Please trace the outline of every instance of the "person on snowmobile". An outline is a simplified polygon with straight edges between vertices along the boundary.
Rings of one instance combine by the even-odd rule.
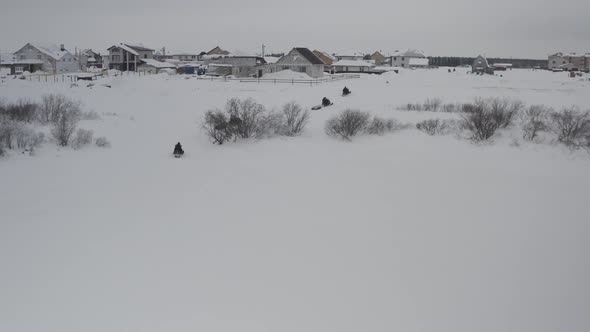
[[[324,97],[323,96],[322,102],[322,106],[325,107],[330,106],[331,104],[330,100],[328,98]]]
[[[346,87],[344,87],[342,94],[344,96],[346,96],[350,94],[352,92]]]
[[[184,152],[180,143],[179,141],[175,146],[173,154],[176,155],[180,155],[184,154]]]

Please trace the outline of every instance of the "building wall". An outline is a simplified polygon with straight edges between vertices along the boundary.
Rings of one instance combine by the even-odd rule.
[[[550,55],[548,58],[548,69],[553,69],[558,68],[562,65],[567,63],[567,60],[560,54],[553,54],[555,55]]]
[[[294,49],[290,53],[281,58],[274,64],[270,68],[271,72],[276,72],[284,70],[291,70],[297,72],[302,72],[308,75],[313,78],[318,78],[323,76],[324,70],[324,65],[315,65],[311,63]]]
[[[77,58],[68,51],[61,59],[57,60],[47,55],[32,45],[28,45],[15,53],[16,59],[19,60],[40,60],[44,62],[41,66],[41,70],[48,73],[58,74],[79,71],[80,69],[80,65]]]

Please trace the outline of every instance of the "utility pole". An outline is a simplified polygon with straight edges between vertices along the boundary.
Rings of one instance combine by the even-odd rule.
[[[265,47],[266,47],[263,43],[262,45],[262,51],[261,55],[264,59],[265,53]]]

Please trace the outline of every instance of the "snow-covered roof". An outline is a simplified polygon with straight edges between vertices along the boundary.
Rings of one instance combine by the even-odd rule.
[[[374,64],[366,61],[360,60],[341,60],[336,62],[335,62],[331,65],[335,66],[360,67],[374,67]]]
[[[338,59],[334,56],[326,52],[318,50],[314,51],[317,52],[324,56],[325,57],[333,61],[334,62],[338,61]]]
[[[146,65],[151,66],[157,68],[175,68],[177,67],[173,64],[165,62],[158,61],[154,59],[142,59],[140,60],[146,64]]]
[[[494,63],[493,66],[498,67],[512,67],[513,65],[509,63]]]
[[[62,51],[60,46],[54,44],[42,43],[30,43],[30,45],[36,48],[43,53],[52,58],[56,60],[60,60],[63,56],[69,53],[66,49]]]
[[[402,52],[396,51],[390,56],[397,56],[413,58],[425,58],[424,52],[418,50],[414,50],[410,49]]]
[[[277,57],[274,57],[266,56],[268,57],[264,57],[264,60],[267,62],[265,63],[273,64],[271,63],[275,63],[281,58]]]
[[[410,66],[428,66],[429,62],[429,59],[425,58],[417,58],[411,57],[408,62]]]

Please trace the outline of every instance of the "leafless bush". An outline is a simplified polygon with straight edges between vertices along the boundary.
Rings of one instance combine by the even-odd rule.
[[[576,147],[587,146],[590,142],[590,112],[586,111],[581,111],[575,107],[571,107],[565,109],[560,112],[555,112],[551,113],[550,118],[551,121],[549,126],[556,135],[557,133],[558,141],[569,147],[578,148]]]
[[[111,144],[107,139],[107,138],[103,136],[104,137],[98,137],[95,141],[95,145],[102,148],[107,148],[111,146]]]
[[[388,129],[389,131],[388,127],[387,120],[377,117],[373,117],[373,118],[368,124],[365,129],[364,128],[365,133],[372,135],[383,135]],[[393,125],[391,125],[391,130],[393,130]]]
[[[489,105],[490,109],[494,116],[500,127],[501,128],[506,128],[512,124],[513,119],[517,116],[518,112],[522,110],[525,105],[521,102],[516,100],[512,100],[497,98],[486,99],[486,101]]]
[[[39,113],[39,121],[43,123],[54,123],[58,118],[59,113],[63,110],[71,107],[70,103],[74,103],[63,95],[55,94],[43,95]]]
[[[226,105],[226,111],[230,116],[228,123],[230,129],[233,136],[245,139],[252,138],[259,138],[265,136],[268,130],[267,126],[268,122],[265,118],[265,113],[266,111],[263,105],[257,103],[252,99],[250,98],[242,100],[235,98],[231,98]]]
[[[0,115],[0,145],[5,149],[12,149],[13,147],[17,125],[18,125],[16,121],[12,120],[6,115]]]
[[[493,136],[498,128],[500,128],[501,124],[498,120],[498,117],[491,110],[488,104],[482,100],[476,100],[475,103],[468,106],[464,104],[464,112],[462,116],[462,127],[471,132],[471,139],[478,141],[482,141],[487,140]]]
[[[410,111],[423,111],[423,104],[413,103],[408,103],[400,108],[401,110]]]
[[[36,132],[33,128],[20,122],[16,128],[15,136],[17,148],[22,149],[26,151],[33,152],[35,148],[41,145],[44,139],[44,134]]]
[[[442,111],[448,113],[452,113],[460,111],[460,105],[449,103],[448,104],[444,104],[442,107]]]
[[[445,134],[451,127],[451,121],[449,121],[438,119],[431,119],[425,120],[420,122],[416,124],[416,128],[421,131],[422,131],[431,136]]]
[[[79,149],[83,147],[92,143],[93,139],[93,131],[80,128],[76,131],[76,135],[73,137],[72,142],[72,147],[75,149]]]
[[[440,108],[442,104],[442,100],[438,98],[429,98],[428,100],[427,98],[423,105],[423,109],[424,111],[437,112]]]
[[[6,104],[0,107],[0,115],[4,115],[12,120],[21,122],[25,122],[29,123],[35,120],[37,116],[38,105],[30,101],[25,99],[21,99],[14,104]]]
[[[327,121],[325,130],[328,135],[333,136],[339,136],[347,140],[356,135],[364,131],[368,126],[370,119],[370,114],[356,110],[347,109],[338,115],[333,117]]]
[[[310,116],[308,111],[302,109],[300,105],[294,102],[291,102],[284,105],[282,110],[283,116],[282,134],[286,136],[294,136],[298,135],[302,132],[306,125],[309,121]]]
[[[542,105],[531,105],[525,110],[520,114],[520,122],[523,133],[523,139],[529,141],[533,141],[538,137],[539,133],[547,129],[547,120],[548,116],[551,112],[548,108]]]
[[[230,130],[227,116],[221,111],[217,110],[218,111],[209,111],[205,114],[205,118],[204,122],[202,126],[205,131],[207,136],[211,139],[213,143],[222,144],[227,141],[231,139],[232,135],[232,131]]]
[[[99,114],[95,111],[91,110],[92,111],[82,112],[81,116],[81,120],[100,120],[101,118]]]
[[[77,105],[72,105],[60,109],[53,115],[54,119],[52,119],[53,123],[53,127],[51,131],[52,135],[57,141],[58,144],[62,146],[67,146],[70,142],[72,136],[80,119],[80,110]]]

